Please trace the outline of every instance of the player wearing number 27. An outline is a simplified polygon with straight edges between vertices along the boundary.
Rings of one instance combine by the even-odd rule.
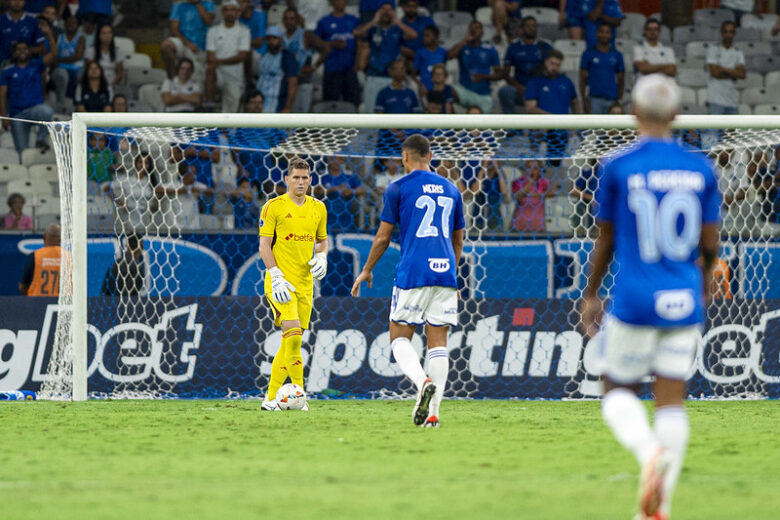
[[[603,418],[619,442],[633,453],[641,466],[638,519],[668,520],[672,496],[681,468],[689,437],[689,421],[684,407],[685,381],[694,361],[709,297],[711,271],[717,257],[720,198],[713,166],[704,157],[680,146],[671,135],[671,123],[680,108],[680,91],[674,80],[658,73],[640,78],[632,93],[639,134],[638,144],[605,160],[601,169],[597,193],[599,233],[592,255],[591,275],[581,306],[583,327],[588,335],[595,336],[604,365]],[[595,335],[601,309],[598,291],[613,257],[619,266],[611,292],[611,299],[601,331]],[[653,429],[649,423],[646,410],[635,394],[644,377],[654,375],[655,412]]]
[[[261,409],[272,411],[279,410],[276,400],[276,393],[289,376],[292,383],[304,387],[301,348],[303,330],[308,328],[312,309],[313,293],[313,278],[323,279],[327,270],[327,215],[324,203],[307,195],[311,182],[310,165],[305,161],[297,158],[290,161],[285,179],[288,192],[267,202],[262,210],[259,226],[260,243],[259,251],[266,268],[264,290],[274,318],[275,325],[282,329],[282,339],[280,347],[273,359],[268,390]]]
[[[411,379],[418,389],[417,400],[412,414],[414,423],[419,426],[439,427],[439,410],[449,370],[449,361],[446,346],[448,327],[457,325],[457,266],[462,252],[464,220],[462,198],[456,187],[444,178],[430,171],[431,150],[429,141],[418,133],[407,138],[402,145],[402,162],[408,174],[388,186],[385,193],[380,225],[363,270],[355,280],[351,293],[356,297],[363,280],[371,287],[373,268],[389,246],[396,223],[400,228],[401,256],[396,269],[390,315],[390,339],[395,360],[405,375]],[[416,326],[425,324],[428,344],[428,378],[420,363],[420,358],[411,343]]]

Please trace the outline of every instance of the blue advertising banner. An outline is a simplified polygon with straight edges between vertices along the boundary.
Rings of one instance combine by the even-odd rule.
[[[260,330],[273,330],[267,306],[259,297],[227,296],[220,297],[142,298],[121,302],[114,298],[94,297],[89,300],[89,391],[97,395],[126,390],[153,390],[172,397],[219,397],[260,395],[267,384],[271,360],[281,340],[279,331],[266,335]],[[578,318],[571,299],[466,299],[461,304],[461,326],[452,330],[448,341],[451,363],[447,396],[489,398],[545,398],[592,397],[599,394],[599,357],[596,347],[575,328]],[[312,327],[303,337],[307,392],[374,397],[407,393],[411,387],[393,360],[387,331],[389,300],[385,298],[318,297]],[[712,309],[689,379],[689,391],[693,397],[780,397],[780,300],[749,304],[751,316]],[[56,300],[42,298],[0,297],[0,390],[37,390],[46,376],[58,309]],[[117,316],[155,316],[152,322],[117,321]],[[423,356],[423,338],[416,335],[412,344]],[[727,307],[748,309],[747,302]]]

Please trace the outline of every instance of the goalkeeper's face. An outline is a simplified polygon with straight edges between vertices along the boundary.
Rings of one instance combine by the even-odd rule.
[[[293,169],[286,175],[285,180],[288,187],[288,192],[299,197],[304,196],[308,191],[311,184],[311,175],[309,169]]]

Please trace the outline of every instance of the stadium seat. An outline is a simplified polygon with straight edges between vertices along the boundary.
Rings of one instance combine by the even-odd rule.
[[[20,160],[20,156],[16,150],[11,148],[0,148],[0,164],[19,164]]]
[[[286,6],[284,5],[275,4],[270,6],[268,10],[267,17],[267,27],[281,24],[283,16]]]
[[[140,113],[147,112],[154,112],[155,110],[149,105],[141,101],[132,99],[128,101],[128,112],[136,112]]]
[[[35,202],[35,213],[38,215],[46,214],[51,215],[56,215],[60,214],[60,198],[55,196],[39,196]]]
[[[761,32],[762,34],[772,28],[776,22],[778,15],[776,14],[745,14],[741,19],[741,29],[755,29]]]
[[[695,88],[706,87],[709,75],[708,73],[703,70],[685,69],[679,69],[677,75],[677,82],[682,86]]]
[[[345,11],[348,14],[350,14],[354,16],[359,17],[359,6],[357,5],[347,5]]]
[[[739,50],[742,51],[745,57],[755,55],[772,55],[772,49],[770,43],[766,42],[735,42],[734,47]]]
[[[739,107],[739,114],[742,115],[750,115],[753,113],[751,107],[748,105],[744,104],[740,104]]]
[[[690,41],[685,46],[685,57],[691,57],[705,59],[709,48],[713,44],[709,42],[699,41]]]
[[[19,179],[28,179],[29,175],[28,168],[19,164],[0,164],[0,180],[5,181],[9,181]]]
[[[474,19],[470,13],[463,11],[438,11],[433,13],[433,20],[440,29],[460,25],[467,25]]]
[[[746,69],[749,71],[762,74],[767,74],[774,71],[780,70],[780,61],[769,55],[752,55],[745,57]]]
[[[709,26],[677,26],[672,32],[673,40],[674,42],[683,44],[694,41],[717,41],[718,36]]]
[[[37,164],[29,167],[29,178],[43,180],[47,182],[59,182],[58,169],[56,165],[46,164]]]
[[[704,58],[698,57],[681,56],[676,58],[678,70],[684,69],[693,70],[705,70],[705,62]]]
[[[34,227],[37,229],[42,230],[46,229],[50,224],[61,224],[61,218],[59,214],[36,214]]]
[[[492,42],[492,38],[496,35],[496,28],[491,25],[487,25],[483,27],[483,41],[488,41]],[[499,45],[493,44],[499,52],[499,56],[503,57],[505,53],[505,49],[500,49]],[[502,41],[504,40],[502,37]]]
[[[721,24],[725,21],[734,21],[734,13],[728,9],[696,9],[693,13],[693,23],[697,26],[708,26],[720,30]]]
[[[152,107],[153,111],[160,112],[164,112],[164,104],[161,97],[161,84],[153,83],[140,86],[138,93],[139,95],[139,101],[145,103],[151,107]]]
[[[688,105],[690,104],[683,104],[681,107],[681,114],[707,114],[708,112],[706,105],[696,104]]]
[[[616,38],[614,45],[616,49],[624,55],[628,54],[633,55],[633,49],[636,44],[636,41],[631,39],[625,38]]]
[[[475,15],[475,19],[483,24],[483,26],[492,24],[492,8],[488,6],[477,8]],[[537,21],[541,26],[541,23],[538,19]],[[557,27],[557,19],[555,24]]]
[[[619,31],[625,36],[623,37],[633,40],[640,40],[643,36],[644,25],[647,19],[643,14],[634,12],[627,12],[622,14],[624,14],[624,18],[621,23]]]
[[[697,103],[697,93],[695,89],[688,87],[684,86],[680,88],[681,94],[681,103],[687,105],[693,105]]]
[[[696,90],[696,95],[698,105],[702,105],[706,106],[708,98],[708,90],[705,86],[704,88],[700,88]]]
[[[754,107],[754,114],[761,115],[780,115],[780,105],[776,104],[759,104]]]
[[[747,28],[742,27],[737,30],[734,41],[737,42],[760,42],[762,39],[762,33],[759,29]]]
[[[779,100],[776,92],[760,87],[750,87],[741,91],[741,103],[750,105],[771,104]]]
[[[131,38],[116,36],[114,38],[116,52],[121,55],[130,55],[135,53],[135,42]]]
[[[115,220],[112,215],[95,214],[89,213],[87,216],[87,230],[92,233],[99,232],[113,232]]]
[[[551,42],[561,39],[565,39],[568,37],[568,33],[565,28],[561,28],[556,24],[538,24],[538,36],[542,39]]]
[[[736,81],[736,88],[741,89],[753,87],[764,87],[764,79],[762,75],[757,73],[751,72],[747,72],[745,79]]]
[[[445,29],[441,31],[442,35],[446,35],[445,39],[453,44],[463,40],[467,33],[469,24],[468,23],[464,24],[458,24],[452,25]],[[447,48],[451,47],[448,45],[444,47]]]
[[[161,85],[167,76],[166,72],[164,70],[147,67],[125,67],[125,81],[127,86],[136,87],[152,83]]]
[[[355,113],[356,109],[355,105],[349,102],[343,101],[322,101],[314,104],[312,111],[316,113]]]
[[[776,91],[780,90],[780,71],[768,72],[765,78],[765,84],[768,89],[772,89]]]
[[[662,43],[669,45],[672,41],[672,32],[668,26],[662,24],[659,39]]]
[[[568,196],[556,196],[545,200],[545,223],[546,231],[552,233],[565,233],[571,230],[570,218],[573,211],[573,206],[572,202]]]
[[[147,54],[139,53],[132,53],[124,56],[123,61],[124,67],[126,71],[129,67],[147,68],[151,68],[152,66],[151,58]]]
[[[545,7],[528,7],[521,10],[522,17],[532,16],[537,19],[537,23],[558,24],[558,10],[553,8]]]
[[[13,136],[9,130],[5,132],[0,132],[0,147],[5,148],[12,149],[15,147],[13,139]]]
[[[34,179],[16,179],[8,183],[7,189],[8,193],[18,193],[30,196],[52,196],[52,190],[50,185],[47,181]]]
[[[22,151],[21,158],[21,165],[30,166],[37,164],[56,164],[56,158],[53,150],[50,149],[44,153],[38,148],[29,148]]]

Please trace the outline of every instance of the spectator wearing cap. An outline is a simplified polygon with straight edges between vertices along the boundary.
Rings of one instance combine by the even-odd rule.
[[[41,30],[35,17],[25,12],[25,0],[8,0],[8,12],[0,16],[0,63],[12,57],[12,47],[15,42],[25,42],[32,55],[43,55],[45,51],[45,43],[46,37]]]
[[[29,46],[21,41],[13,45],[12,64],[4,69],[0,75],[0,116],[18,118],[13,120],[2,119],[2,126],[6,131],[10,128],[16,149],[20,154],[28,146],[31,126],[35,125],[21,120],[51,121],[53,116],[53,108],[44,102],[43,85],[42,81],[44,72],[56,60],[56,48],[51,49],[42,59],[32,57]],[[41,148],[48,149],[46,138],[48,130],[44,125],[36,125],[36,143]]]
[[[455,87],[459,103],[466,107],[479,107],[483,114],[492,112],[491,82],[500,80],[504,76],[497,50],[492,45],[482,42],[483,30],[482,23],[475,20],[470,23],[466,36],[446,53],[449,60],[457,57],[459,65],[460,84]]]
[[[298,85],[298,75],[299,66],[293,54],[283,47],[283,40],[284,32],[278,25],[268,28],[266,35],[266,49],[260,58],[257,88],[264,95],[264,112],[291,112],[296,96]]]
[[[398,59],[389,66],[389,72],[393,82],[378,93],[375,105],[375,113],[401,114],[408,113],[420,113],[421,109],[416,95],[414,91],[405,85],[406,79],[406,68],[404,59]]]
[[[359,22],[357,17],[346,13],[347,0],[331,0],[333,12],[319,21],[315,33],[324,41],[329,43],[331,51],[324,63],[323,84],[323,101],[337,101],[342,100],[352,103],[356,106],[360,103],[360,89],[355,68],[356,50],[356,44],[353,33]]]
[[[171,36],[161,43],[160,50],[169,77],[173,78],[176,74],[176,65],[181,58],[186,57],[195,62],[203,63],[205,59],[204,52],[206,48],[206,41],[207,33],[215,18],[214,3],[210,0],[184,0],[173,5],[169,19],[169,29]]]
[[[416,53],[424,44],[424,30],[429,27],[436,27],[435,23],[432,17],[423,15],[419,13],[419,0],[402,0],[401,4],[404,14],[402,22],[416,31],[418,36],[414,39],[403,41],[402,54],[409,59],[414,59]]]
[[[580,90],[583,100],[583,113],[606,114],[614,103],[620,101],[624,87],[624,56],[611,45],[611,27],[607,24],[603,24],[599,27],[597,45],[586,50],[581,57],[579,78]]]
[[[707,101],[709,113],[714,115],[737,114],[739,105],[739,93],[736,87],[736,81],[746,77],[745,59],[743,53],[733,47],[733,42],[736,32],[736,24],[731,21],[724,21],[721,28],[722,45],[710,45],[707,52],[706,61],[709,71],[707,90]]]
[[[202,99],[200,84],[193,79],[194,65],[193,61],[188,58],[182,58],[178,63],[176,76],[172,79],[168,78],[163,82],[161,89],[162,100],[165,106],[165,112],[193,112],[201,105]]]
[[[659,42],[661,27],[660,23],[657,19],[651,18],[646,21],[644,28],[644,42],[640,45],[635,46],[633,50],[633,63],[636,74],[636,80],[645,75],[656,73],[661,73],[671,77],[676,76],[676,62],[674,50],[670,47],[665,46]]]
[[[506,52],[504,60],[504,68],[507,84],[499,89],[498,95],[503,113],[515,113],[517,104],[523,104],[525,87],[530,78],[541,71],[545,54],[552,49],[550,44],[539,39],[536,19],[530,15],[522,20],[522,38],[510,44]]]
[[[419,36],[414,29],[408,26],[399,19],[391,2],[384,2],[371,20],[352,31],[355,38],[367,38],[369,51],[368,63],[366,69],[366,81],[364,87],[364,100],[363,111],[369,113],[374,111],[374,105],[378,92],[390,84],[392,80],[389,76],[389,65],[400,56],[402,41],[415,39]]]
[[[438,45],[439,37],[439,29],[435,26],[428,26],[423,31],[423,41],[424,45],[417,50],[414,57],[413,66],[414,74],[413,79],[417,84],[421,96],[424,96],[433,86],[432,75],[433,67],[439,64],[445,64],[447,60],[447,50]]]
[[[311,81],[313,70],[326,61],[331,47],[312,31],[303,29],[301,17],[295,9],[289,8],[283,14],[282,20],[284,31],[282,40],[284,48],[293,54],[298,66],[298,90],[292,110],[294,112],[310,112],[313,87]],[[315,51],[320,53],[316,63],[312,64],[312,57]]]
[[[215,106],[216,94],[219,89],[222,94],[222,112],[237,112],[245,83],[244,68],[244,63],[250,51],[250,32],[247,27],[237,22],[239,7],[237,0],[227,0],[222,3],[221,10],[223,18],[222,24],[209,28],[206,39],[207,62],[205,91],[206,107],[211,110]]]
[[[610,43],[614,43],[616,29],[621,23],[623,16],[618,0],[567,0],[566,9],[568,20],[573,30],[572,34],[575,39],[584,39],[588,48],[597,45],[597,32],[600,25],[605,23],[611,27],[611,36]]]

